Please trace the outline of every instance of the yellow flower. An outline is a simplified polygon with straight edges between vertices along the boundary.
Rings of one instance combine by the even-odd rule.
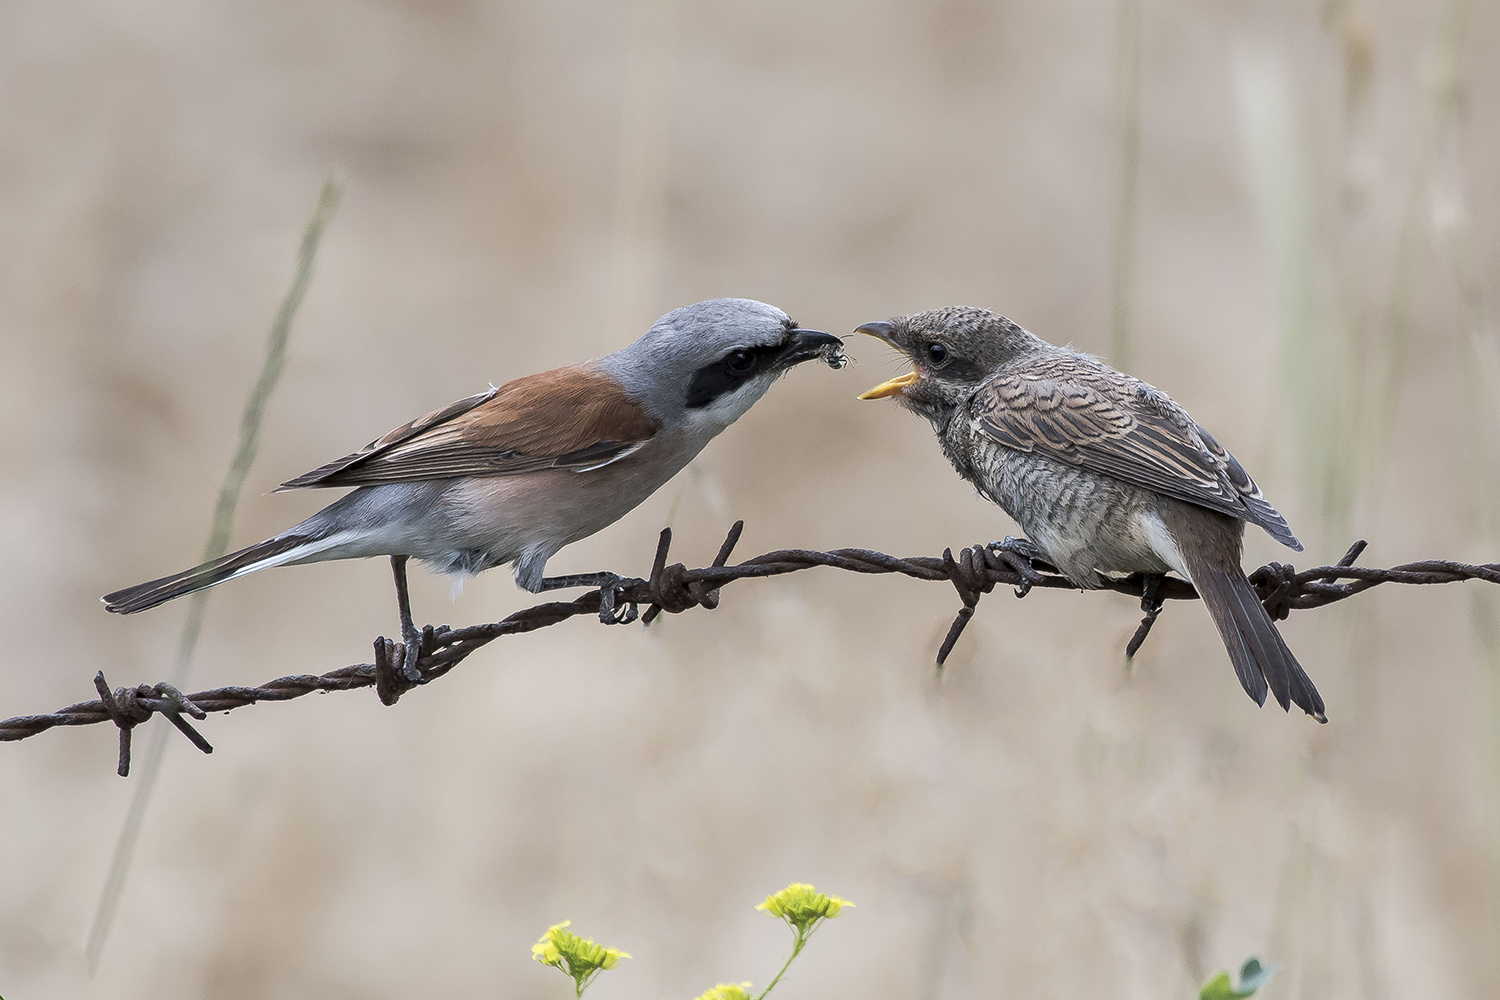
[[[614,968],[619,959],[633,957],[623,951],[598,945],[591,939],[583,938],[567,930],[571,922],[565,921],[551,927],[532,948],[533,960],[557,968],[574,979],[576,995],[581,996],[585,988],[600,971]]]
[[[751,983],[747,981],[739,984],[719,984],[702,994],[697,1000],[750,1000],[750,993]]]
[[[799,935],[803,935],[820,920],[836,918],[843,909],[855,905],[846,900],[818,892],[811,884],[794,883],[775,894],[770,896],[756,908],[788,923]]]
[[[546,938],[531,947],[534,960],[553,967],[562,967],[561,954],[556,945]]]

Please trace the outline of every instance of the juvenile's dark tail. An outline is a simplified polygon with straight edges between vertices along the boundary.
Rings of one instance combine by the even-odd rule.
[[[108,612],[130,614],[149,609],[165,602],[267,567],[285,564],[325,547],[318,545],[319,539],[305,535],[283,535],[266,540],[186,571],[137,585],[106,595],[102,599]]]
[[[1327,722],[1324,703],[1316,688],[1285,643],[1248,580],[1238,565],[1220,567],[1189,558],[1190,575],[1222,638],[1241,684],[1252,699],[1263,706],[1269,689],[1284,710],[1293,702],[1320,722]]]

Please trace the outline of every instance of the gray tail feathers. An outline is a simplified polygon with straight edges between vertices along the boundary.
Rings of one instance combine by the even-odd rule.
[[[165,602],[215,585],[260,569],[291,562],[303,553],[299,551],[318,539],[304,535],[287,534],[269,539],[183,572],[140,584],[106,595],[102,599],[108,612],[130,614],[149,609]]]
[[[1285,711],[1293,702],[1320,722],[1327,722],[1324,703],[1316,688],[1285,643],[1248,580],[1238,566],[1219,568],[1201,563],[1192,567],[1192,581],[1207,607],[1222,638],[1241,684],[1252,699],[1263,706],[1268,689]]]

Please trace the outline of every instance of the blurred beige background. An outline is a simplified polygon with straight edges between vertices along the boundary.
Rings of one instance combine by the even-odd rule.
[[[955,301],[996,307],[1045,337],[1103,354],[1169,391],[1242,458],[1309,546],[1299,565],[1335,561],[1356,536],[1372,539],[1366,563],[1498,557],[1500,338],[1493,321],[1500,247],[1500,6],[1459,0],[765,3],[19,3],[0,6],[0,635],[0,716],[47,710],[90,697],[97,668],[121,685],[166,675],[186,605],[124,619],[104,615],[98,594],[194,563],[299,234],[325,175],[346,180],[233,535],[243,545],[293,523],[329,496],[268,494],[272,486],[483,385],[613,350],[669,308],[714,295],[758,296],[825,330]],[[1189,998],[1206,975],[1255,953],[1286,967],[1269,1000],[1500,996],[1499,589],[1386,589],[1284,626],[1329,703],[1328,727],[1247,701],[1201,608],[1171,606],[1130,671],[1121,656],[1140,611],[1120,595],[988,597],[940,681],[930,659],[958,601],[945,587],[821,571],[730,587],[721,609],[613,631],[584,620],[495,644],[391,710],[366,692],[260,706],[206,721],[210,758],[174,738],[99,975],[90,982],[82,948],[133,784],[114,776],[115,731],[102,725],[0,746],[0,994],[30,998],[566,997],[567,982],[529,960],[529,945],[556,920],[636,955],[593,987],[592,998],[690,998],[718,980],[769,980],[787,936],[752,906],[790,880],[809,880],[860,905],[818,935],[777,996]],[[659,527],[675,527],[678,559],[707,562],[732,519],[748,520],[741,556],[788,545],[934,553],[1015,530],[955,477],[916,418],[853,397],[897,368],[877,343],[858,342],[851,370],[799,369],[647,505],[553,561],[553,572],[647,569]],[[358,663],[395,623],[387,565],[373,561],[274,571],[215,591],[190,690]],[[530,603],[502,570],[473,580],[451,604],[446,582],[417,574],[418,616],[453,624],[492,620]],[[1292,556],[1252,532],[1248,564]]]

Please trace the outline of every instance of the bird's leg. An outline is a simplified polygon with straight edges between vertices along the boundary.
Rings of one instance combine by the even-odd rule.
[[[639,617],[638,607],[632,603],[626,603],[623,607],[619,606],[620,593],[636,581],[606,571],[600,572],[544,578],[539,585],[537,592],[576,587],[597,587],[600,592],[599,620],[605,624],[629,624]]]
[[[1037,545],[1024,538],[1017,538],[1007,535],[1003,541],[993,541],[986,547],[994,553],[1021,577],[1021,583],[1016,586],[1016,597],[1025,597],[1032,587],[1043,582],[1043,578],[1036,570],[1033,564],[1036,560],[1045,560],[1045,555]]]
[[[401,669],[403,678],[413,684],[423,683],[424,679],[418,667],[422,645],[422,634],[415,626],[411,615],[406,566],[409,557],[405,555],[392,555],[391,562],[397,597],[402,636],[405,647],[405,654]]]
[[[536,592],[540,592],[577,587],[601,587],[621,579],[617,574],[607,572],[586,573],[542,578]]]
[[[1145,614],[1137,630],[1128,644],[1126,650],[1127,660],[1132,659],[1143,643],[1163,608],[1165,602],[1159,595],[1159,590],[1165,580],[1165,574],[1144,574],[1142,578],[1142,589],[1141,608]]]

